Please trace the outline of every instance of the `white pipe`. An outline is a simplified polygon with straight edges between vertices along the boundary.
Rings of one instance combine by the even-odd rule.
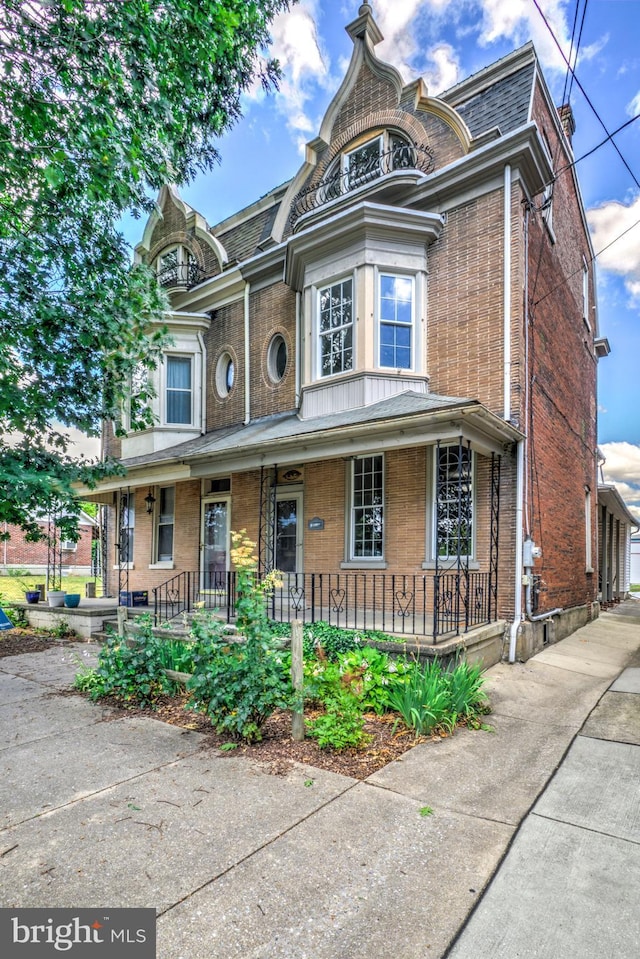
[[[200,400],[200,430],[201,434],[206,434],[206,371],[207,367],[206,358],[206,348],[202,333],[198,332],[197,337],[201,353]]]
[[[301,398],[301,371],[302,359],[300,355],[301,337],[301,319],[302,315],[301,304],[301,293],[296,291],[295,320],[295,407],[299,410]]]
[[[250,366],[250,333],[249,310],[249,304],[250,284],[247,280],[245,284],[244,295],[244,336],[245,358],[245,412],[244,425],[248,425],[251,420],[251,397]]]
[[[526,599],[525,606],[527,619],[531,622],[536,622],[548,619],[555,615],[559,614],[563,612],[563,608],[556,608],[550,611],[541,614],[533,615],[532,609],[531,586],[531,582],[533,571],[533,567],[525,567],[525,572],[527,579],[527,584],[525,590]]]
[[[520,440],[517,445],[517,461],[515,527],[515,550],[514,619],[510,628],[509,662],[514,664],[516,656],[517,633],[522,619],[522,591],[523,547],[523,500],[524,478],[524,440]]]
[[[504,240],[503,293],[503,319],[504,327],[503,331],[504,349],[504,419],[508,422],[511,418],[511,167],[508,163],[504,169]]]

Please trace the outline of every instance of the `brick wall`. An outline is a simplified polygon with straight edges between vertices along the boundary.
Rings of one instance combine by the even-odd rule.
[[[16,567],[47,566],[48,558],[47,542],[43,540],[33,543],[26,540],[23,531],[18,527],[5,524],[2,531],[9,533],[9,539],[0,543],[0,566]],[[62,569],[76,566],[91,567],[91,555],[92,527],[80,526],[80,538],[74,550],[62,550],[61,555]],[[47,525],[41,525],[42,532],[46,535],[48,531]]]

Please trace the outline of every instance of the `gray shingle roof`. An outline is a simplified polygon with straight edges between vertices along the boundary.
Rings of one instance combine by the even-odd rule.
[[[516,73],[501,79],[487,89],[459,104],[453,104],[467,124],[472,135],[475,137],[498,126],[502,134],[506,134],[528,122],[532,86],[534,79],[535,65],[531,63],[526,65]]]
[[[478,401],[465,398],[448,397],[407,391],[384,399],[377,403],[361,408],[343,411],[303,420],[294,412],[256,419],[247,425],[239,425],[216,430],[174,447],[148,454],[123,460],[123,465],[129,469],[149,464],[176,460],[183,461],[233,450],[247,450],[265,443],[302,437],[388,419],[401,418],[450,408],[479,407]]]

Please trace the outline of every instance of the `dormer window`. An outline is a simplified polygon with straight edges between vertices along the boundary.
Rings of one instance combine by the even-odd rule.
[[[203,276],[203,272],[200,268],[196,257],[184,246],[179,245],[163,251],[157,258],[156,271],[159,284],[166,289],[189,289],[201,280]]]
[[[385,130],[366,135],[355,141],[332,162],[321,182],[300,192],[294,200],[291,216],[293,223],[301,215],[354,190],[372,183],[384,176],[399,170],[412,170],[428,174],[433,168],[433,154],[427,146],[414,144],[404,134],[394,131]]]

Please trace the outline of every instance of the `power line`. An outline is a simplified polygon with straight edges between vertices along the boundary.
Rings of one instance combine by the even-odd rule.
[[[537,0],[532,0],[541,16],[561,56],[568,68],[571,72],[575,82],[598,121],[607,135],[608,140],[612,137],[608,129],[585,90],[566,57],[562,48]],[[629,165],[619,148],[613,139],[610,140],[612,144],[636,186],[640,191],[640,182]]]

